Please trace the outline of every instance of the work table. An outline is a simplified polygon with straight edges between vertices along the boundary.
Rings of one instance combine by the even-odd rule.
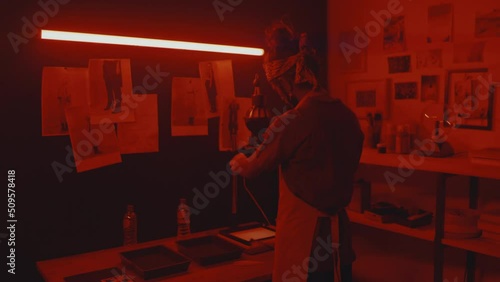
[[[268,251],[254,255],[250,255],[243,253],[240,259],[217,264],[209,266],[201,266],[192,261],[187,272],[171,276],[148,280],[156,282],[163,281],[187,282],[198,281],[216,281],[221,282],[228,281],[267,281],[271,279],[274,251]],[[157,245],[163,245],[177,252],[176,238],[167,238],[164,239],[141,243],[134,245],[113,248],[71,256],[37,262],[37,268],[46,282],[64,282],[64,278],[78,274],[114,267],[122,269],[120,254],[122,252],[149,247]],[[192,235],[197,236],[217,234],[218,230],[213,230]],[[133,273],[126,272],[130,277],[135,276],[134,282],[144,281]],[[113,277],[112,272],[109,277]]]

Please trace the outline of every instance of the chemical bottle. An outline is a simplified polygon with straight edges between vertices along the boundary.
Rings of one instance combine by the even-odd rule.
[[[387,146],[386,149],[388,153],[394,153],[396,150],[396,127],[392,124],[387,124],[386,129],[386,133],[385,142]]]
[[[395,151],[396,153],[405,154],[409,154],[410,152],[410,139],[409,126],[403,125],[399,125],[397,128],[396,142]]]
[[[180,203],[177,210],[177,225],[178,223],[177,237],[180,239],[188,237],[191,233],[190,226],[190,211],[189,207],[186,203],[186,199],[181,197],[180,202]]]
[[[124,245],[129,245],[138,243],[137,242],[137,216],[134,210],[134,206],[129,204],[127,207],[127,212],[124,214],[123,221]]]

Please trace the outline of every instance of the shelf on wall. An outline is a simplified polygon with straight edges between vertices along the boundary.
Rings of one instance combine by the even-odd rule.
[[[388,231],[428,241],[434,241],[435,236],[434,225],[432,224],[424,227],[416,228],[411,228],[397,224],[393,223],[382,223],[372,220],[368,218],[364,215],[360,213],[351,211],[347,211],[350,221],[352,222],[370,227]]]
[[[482,238],[476,238],[472,239],[442,239],[442,243],[447,246],[453,247],[470,251],[477,253],[494,257],[500,258],[500,242],[498,242]]]

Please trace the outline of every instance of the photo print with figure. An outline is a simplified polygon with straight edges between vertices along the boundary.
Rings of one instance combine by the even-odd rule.
[[[72,107],[83,107],[87,106],[88,85],[88,68],[54,67],[44,67],[42,74],[41,109],[42,131],[42,136],[50,136],[69,135],[69,130],[65,110]]]
[[[172,81],[172,92],[171,115],[171,132],[172,136],[187,136],[208,135],[207,99],[208,99],[203,90],[204,87],[200,78],[192,77],[174,77]]]
[[[99,124],[91,124],[90,119],[90,113],[88,107],[73,107],[66,109],[66,115],[68,123],[69,131],[73,154],[75,161],[77,172],[82,172],[110,165],[118,163],[122,161],[117,139],[115,129],[115,124],[109,121],[104,121]]]
[[[109,119],[116,123],[125,122],[132,122],[135,120],[133,108],[129,104],[131,100],[132,90],[132,81],[130,59],[89,59],[89,69],[90,91],[89,98],[91,123],[98,124],[104,119]]]

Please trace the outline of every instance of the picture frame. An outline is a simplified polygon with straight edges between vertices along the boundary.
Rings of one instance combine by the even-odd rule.
[[[420,98],[422,102],[432,101],[438,103],[440,98],[440,80],[441,80],[439,75],[422,75],[421,77],[420,88]]]
[[[412,80],[405,80],[403,81],[398,81],[394,82],[393,90],[394,96],[394,100],[418,100],[419,98],[419,85],[418,81]]]
[[[494,95],[496,91],[496,84],[490,83],[488,78],[489,74],[488,68],[477,68],[475,69],[467,69],[449,70],[447,76],[447,81],[445,97],[444,120],[455,128],[485,130],[492,130],[493,126]]]
[[[411,55],[404,55],[402,56],[391,56],[387,58],[388,66],[388,70],[389,74],[404,73],[408,73],[412,71],[412,62]]]
[[[381,113],[383,119],[389,118],[388,94],[389,92],[389,80],[383,79],[381,80],[368,80],[352,81],[347,83],[347,105],[356,115],[360,119],[366,119],[369,113],[375,114],[376,113]]]

